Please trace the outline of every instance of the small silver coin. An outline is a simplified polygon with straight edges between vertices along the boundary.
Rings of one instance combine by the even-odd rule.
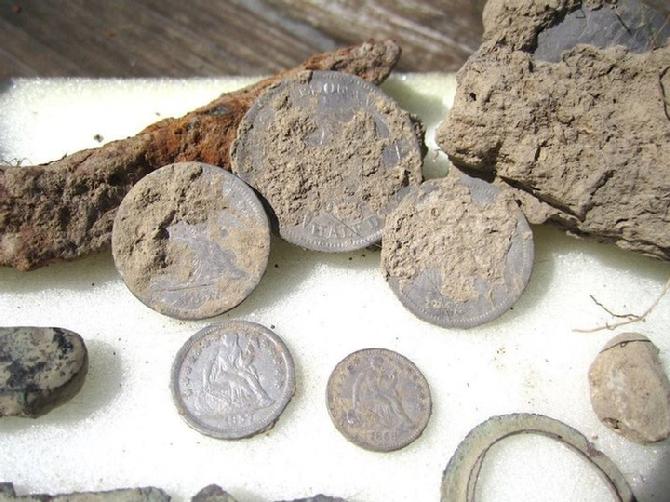
[[[231,159],[234,172],[257,190],[267,201],[276,215],[280,234],[285,240],[308,249],[327,252],[341,252],[364,248],[380,240],[385,215],[398,204],[408,186],[417,185],[421,182],[422,153],[420,141],[420,129],[409,115],[377,87],[357,77],[339,72],[314,71],[305,73],[272,87],[254,103],[239,126],[237,139],[231,148]]]
[[[171,389],[174,402],[179,412],[191,427],[206,435],[221,439],[233,440],[249,437],[270,429],[274,425],[294,394],[295,388],[294,363],[287,347],[276,334],[259,324],[243,321],[229,321],[204,328],[189,339],[178,353],[172,366]]]
[[[534,262],[534,248],[532,232],[523,214],[510,194],[482,180],[451,172],[447,177],[426,182],[409,194],[387,220],[384,232],[381,257],[382,269],[391,288],[404,305],[419,318],[443,327],[470,328],[495,319],[508,310],[518,300],[529,280]]]
[[[429,421],[432,406],[429,386],[424,376],[413,363],[403,356],[388,349],[372,348],[354,352],[337,364],[327,383],[327,407],[335,427],[350,441],[365,449],[382,452],[398,450],[415,441],[422,433]]]
[[[218,167],[197,162],[186,162],[168,165],[148,175],[139,181],[122,201],[115,219],[112,234],[112,251],[116,267],[131,292],[147,306],[164,314],[181,319],[203,319],[220,314],[238,305],[253,291],[266,269],[270,244],[269,223],[263,207],[253,190],[240,179]]]

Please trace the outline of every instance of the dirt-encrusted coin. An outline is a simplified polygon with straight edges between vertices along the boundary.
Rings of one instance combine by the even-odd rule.
[[[451,173],[447,177],[426,182],[410,193],[387,219],[384,231],[381,258],[383,272],[392,289],[404,305],[419,318],[444,327],[469,328],[497,318],[509,309],[521,295],[530,277],[534,259],[534,248],[532,232],[525,218],[510,194],[484,181],[456,173]]]
[[[35,417],[46,413],[76,395],[82,387],[88,368],[88,354],[83,339],[77,334],[61,328],[25,327],[0,327],[0,416],[26,416]]]
[[[116,266],[126,284],[133,294],[149,307],[164,314],[181,319],[202,319],[220,314],[238,305],[253,291],[266,269],[270,243],[269,223],[263,207],[252,189],[237,177],[218,167],[197,162],[186,162],[167,165],[141,179],[122,201],[114,222],[112,237],[112,250]]]
[[[422,182],[422,130],[420,125],[377,87],[357,77],[337,72],[303,72],[296,78],[283,81],[270,89],[254,103],[239,126],[237,139],[231,150],[232,170],[262,194],[276,213],[280,235],[289,242],[317,251],[340,252],[363,248],[379,240],[386,215],[395,207],[408,187]]]
[[[276,334],[259,324],[243,321],[227,321],[203,329],[190,338],[177,354],[172,370],[171,387],[175,405],[189,425],[203,434],[222,439],[240,439],[260,433],[272,427],[294,394],[295,386],[294,363],[287,347]]]
[[[402,355],[387,349],[371,348],[354,352],[338,363],[330,377],[327,386],[327,408],[335,426],[348,440],[368,450],[387,452],[403,448],[417,439],[426,427],[430,417],[432,405],[429,386],[424,376],[414,364]]]

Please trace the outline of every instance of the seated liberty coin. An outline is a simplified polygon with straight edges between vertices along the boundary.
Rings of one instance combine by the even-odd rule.
[[[416,440],[426,427],[431,414],[432,405],[429,386],[424,376],[414,364],[402,355],[387,349],[371,348],[354,352],[337,364],[327,383],[327,404],[329,413],[336,428],[350,441],[365,449],[382,452],[387,452],[401,449]]]
[[[508,310],[520,296],[529,280],[534,260],[534,248],[532,232],[524,216],[510,194],[482,180],[452,172],[445,178],[430,180],[411,192],[387,219],[384,231],[381,258],[383,272],[392,289],[406,307],[421,319],[445,327],[470,328],[495,319]]]
[[[251,188],[238,178],[218,167],[197,162],[182,162],[165,166],[141,179],[122,201],[115,219],[112,234],[112,249],[115,265],[131,292],[149,307],[163,314],[182,319],[202,319],[220,314],[238,305],[253,291],[266,269],[270,243],[269,223],[262,205]]]
[[[189,339],[177,354],[172,369],[171,387],[174,402],[179,412],[191,427],[206,435],[221,439],[239,439],[252,436],[271,428],[287,405],[295,391],[294,363],[287,347],[279,337],[267,328],[255,323],[243,321],[228,321],[204,328]]]
[[[408,187],[422,182],[422,127],[389,97],[376,87],[357,77],[337,72],[314,71],[301,73],[297,78],[285,80],[271,88],[254,103],[240,124],[237,138],[231,148],[231,160],[234,172],[261,193],[275,212],[281,237],[290,242],[315,251],[342,252],[364,248],[380,239],[384,220],[388,212],[395,207]]]

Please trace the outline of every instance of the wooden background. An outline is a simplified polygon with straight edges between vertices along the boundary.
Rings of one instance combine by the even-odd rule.
[[[48,76],[129,77],[180,77],[265,74],[297,63],[311,54],[373,38],[394,38],[402,44],[403,55],[399,69],[403,71],[445,71],[458,69],[472,51],[478,47],[481,35],[481,13],[485,0],[429,0],[425,1],[397,0],[341,0],[337,1],[267,0],[0,0],[0,78]]]

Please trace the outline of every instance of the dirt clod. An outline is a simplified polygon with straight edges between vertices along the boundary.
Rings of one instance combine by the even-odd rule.
[[[458,74],[458,87],[455,104],[438,132],[438,142],[459,168],[494,177],[512,189],[531,223],[550,222],[574,233],[616,243],[619,247],[670,260],[670,124],[667,95],[670,88],[670,46],[665,38],[653,36],[656,32],[640,31],[635,37],[647,36],[650,50],[640,52],[638,37],[629,44],[636,51],[620,45],[600,48],[573,38],[556,62],[545,61],[534,54],[541,36],[562,22],[579,21],[581,16],[567,16],[576,10],[590,11],[613,9],[612,14],[595,16],[591,19],[614,19],[624,13],[623,4],[631,12],[648,8],[636,0],[614,2],[565,0],[490,0],[484,12],[485,35],[481,46]],[[592,30],[600,46],[606,45],[599,30]],[[616,29],[613,34],[627,34],[626,30]]]

